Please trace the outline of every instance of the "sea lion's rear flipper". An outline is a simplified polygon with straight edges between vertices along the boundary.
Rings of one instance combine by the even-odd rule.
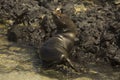
[[[65,55],[63,55],[61,56],[64,61],[68,62],[69,66],[77,72],[79,72],[79,71],[73,64],[69,58],[65,57]]]

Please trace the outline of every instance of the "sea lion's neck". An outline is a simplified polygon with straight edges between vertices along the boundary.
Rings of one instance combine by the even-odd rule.
[[[61,19],[60,17],[61,24],[62,22],[64,26],[63,26],[67,33],[71,33],[76,34],[77,32],[77,27],[75,23],[74,23],[70,17],[65,14],[61,14]]]

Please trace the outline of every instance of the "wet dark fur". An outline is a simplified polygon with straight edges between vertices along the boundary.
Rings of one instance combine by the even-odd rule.
[[[69,53],[74,45],[74,40],[76,36],[76,26],[73,22],[67,15],[63,14],[52,14],[53,16],[53,20],[55,23],[58,29],[58,31],[59,33],[55,36],[51,38],[44,43],[40,49],[40,56],[44,64],[45,63],[46,63],[50,65],[50,64],[59,63],[63,61],[67,61],[69,63],[72,68],[74,68],[74,67],[69,58],[68,59]]]

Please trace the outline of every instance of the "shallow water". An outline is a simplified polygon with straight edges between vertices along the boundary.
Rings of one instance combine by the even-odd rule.
[[[6,36],[5,35],[6,31],[5,26],[1,26],[0,29],[0,80],[120,80],[120,69],[116,69],[116,70],[111,67],[107,64],[90,64],[88,65],[89,69],[90,69],[88,73],[80,73],[72,74],[68,72],[68,74],[64,74],[58,71],[50,70],[44,70],[40,68],[40,60],[36,55],[36,54],[35,50],[31,47],[23,45],[23,44],[10,42],[8,41]]]

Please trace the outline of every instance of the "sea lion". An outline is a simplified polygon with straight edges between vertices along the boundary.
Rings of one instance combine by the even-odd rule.
[[[71,67],[76,71],[77,71],[76,69],[69,58],[68,59],[69,53],[74,45],[74,39],[76,38],[77,30],[76,31],[77,26],[75,24],[67,15],[62,13],[58,10],[57,10],[53,12],[52,11],[53,20],[57,27],[58,31],[57,35],[54,36],[47,40],[40,48],[40,56],[43,63],[43,64],[46,63],[49,65],[51,65],[55,63],[59,63],[63,61],[64,61],[68,62]]]

